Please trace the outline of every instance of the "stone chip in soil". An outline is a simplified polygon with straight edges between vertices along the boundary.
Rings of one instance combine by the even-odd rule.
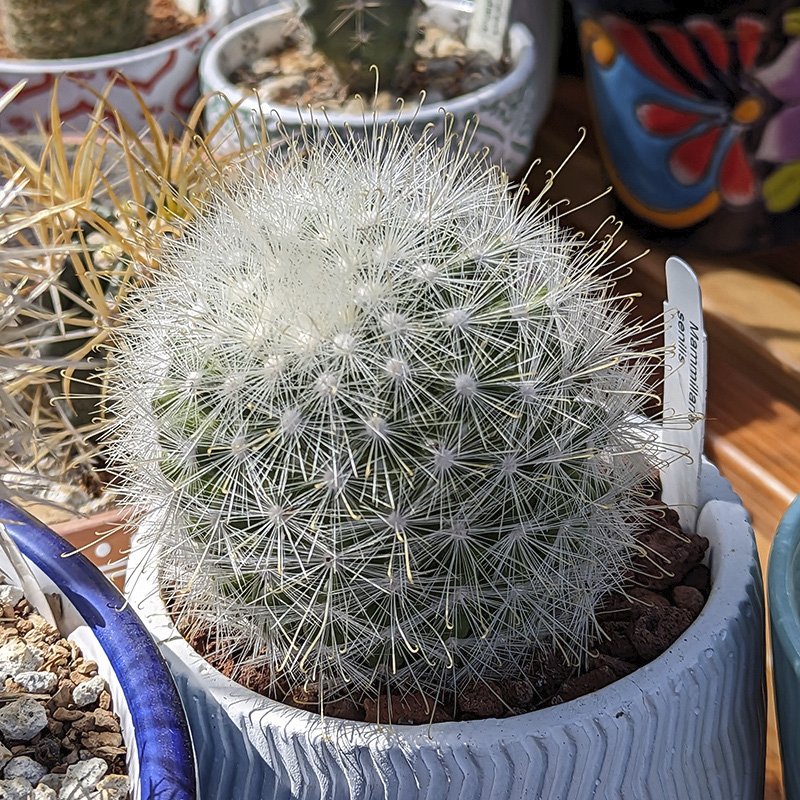
[[[125,773],[125,751],[119,720],[111,710],[111,699],[104,680],[97,673],[97,663],[84,659],[75,643],[64,639],[41,617],[34,613],[23,597],[15,607],[3,606],[3,640],[0,649],[0,669],[6,672],[5,691],[0,694],[0,799],[21,797],[27,800],[84,800],[125,800],[129,795],[129,782]],[[4,596],[13,599],[14,594],[6,592]]]

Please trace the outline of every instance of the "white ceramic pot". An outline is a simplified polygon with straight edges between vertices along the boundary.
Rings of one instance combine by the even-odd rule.
[[[202,48],[226,20],[228,0],[209,0],[205,21],[191,30],[160,42],[127,51],[70,59],[0,59],[0,93],[25,80],[27,85],[0,117],[0,131],[21,134],[39,131],[37,120],[47,122],[50,117],[51,96],[58,78],[58,103],[62,121],[66,128],[79,132],[85,129],[98,96],[118,74],[135,86],[153,115],[166,127],[176,126],[187,117],[199,94],[198,65]],[[109,96],[112,103],[135,128],[144,126],[144,117],[135,96],[123,81],[118,81],[111,90]]]
[[[583,698],[513,718],[394,727],[332,719],[282,705],[240,687],[209,666],[175,630],[161,601],[152,567],[143,569],[142,552],[134,546],[128,579],[131,599],[162,646],[184,699],[196,743],[202,792],[205,800],[316,798],[328,800],[523,800],[754,800],[763,798],[765,746],[764,613],[761,577],[752,529],[739,499],[713,466],[704,463],[698,532],[710,539],[711,594],[701,615],[669,650],[629,676]]]
[[[443,108],[455,117],[455,131],[463,130],[466,120],[478,116],[480,124],[473,142],[473,149],[489,148],[491,158],[513,176],[528,163],[537,127],[549,102],[551,86],[539,86],[536,51],[533,36],[524,25],[517,23],[510,30],[511,70],[500,79],[476,91],[439,103],[431,103],[421,108],[362,115],[339,112],[314,113],[313,118],[318,124],[344,131],[346,126],[355,131],[395,119],[419,132],[430,124],[440,133],[444,127]],[[291,106],[271,105],[234,85],[228,78],[235,69],[258,55],[278,48],[284,39],[287,21],[293,13],[287,6],[271,4],[246,16],[223,29],[204,51],[200,66],[201,87],[203,91],[220,93],[206,105],[206,123],[209,128],[226,112],[231,104],[238,104],[237,116],[247,143],[259,141],[264,121],[268,131],[276,131],[280,122],[290,132],[311,119],[310,111]],[[453,0],[432,0],[426,15],[438,26],[451,31],[457,30],[470,12],[470,4]],[[222,130],[220,136],[238,142],[238,135],[231,120]]]

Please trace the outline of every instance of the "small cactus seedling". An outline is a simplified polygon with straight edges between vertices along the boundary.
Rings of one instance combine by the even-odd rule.
[[[600,596],[623,583],[646,513],[644,486],[656,459],[640,416],[658,359],[645,323],[631,323],[625,298],[616,297],[607,269],[611,240],[588,242],[561,227],[542,197],[523,208],[522,192],[511,194],[506,177],[452,138],[442,146],[390,125],[359,141],[308,136],[287,151],[265,149],[255,169],[239,171],[177,238],[161,242],[161,270],[152,285],[139,289],[117,334],[109,384],[115,421],[114,464],[124,479],[127,502],[152,514],[146,529],[162,568],[162,586],[173,587],[187,616],[211,626],[242,662],[263,666],[271,680],[313,685],[329,699],[339,694],[420,691],[439,698],[472,681],[520,675],[526,657],[553,648],[578,662],[597,630],[594,610]]]
[[[3,30],[6,41],[16,54],[25,58],[48,59],[81,57],[126,50],[140,46],[144,42],[147,19],[146,11],[149,0],[3,0],[2,7]]]
[[[416,31],[416,21],[421,8],[418,0],[347,0],[340,2],[333,0],[308,0],[301,16],[312,32],[315,47],[323,53],[352,91],[370,92],[375,86],[377,77],[371,67],[376,66],[381,83],[390,87],[404,58],[409,58]]]

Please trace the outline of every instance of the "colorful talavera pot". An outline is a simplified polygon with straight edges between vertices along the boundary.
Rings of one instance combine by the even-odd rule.
[[[785,243],[800,236],[800,4],[798,0],[738,2],[654,2],[573,0],[598,140],[618,198],[644,225],[650,235],[720,251],[739,251]]]

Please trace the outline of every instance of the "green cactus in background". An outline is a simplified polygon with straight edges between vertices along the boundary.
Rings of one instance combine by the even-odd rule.
[[[225,184],[179,238],[161,241],[159,274],[137,293],[116,336],[108,383],[114,429],[112,464],[124,483],[123,500],[149,515],[145,545],[155,546],[163,586],[190,618],[212,628],[239,666],[258,665],[270,680],[317,686],[326,698],[352,693],[423,691],[435,699],[473,681],[521,675],[526,660],[544,649],[580,661],[598,630],[594,612],[601,596],[622,586],[648,512],[644,487],[658,461],[642,413],[660,361],[649,345],[656,327],[629,318],[627,299],[613,295],[612,239],[591,242],[562,228],[542,199],[523,208],[523,192],[511,194],[506,176],[453,137],[441,146],[398,127],[376,127],[368,139],[303,135],[287,150],[268,148]]]
[[[315,48],[323,53],[353,92],[373,92],[377,80],[371,66],[377,66],[381,87],[390,87],[394,84],[398,69],[409,55],[416,32],[416,21],[421,10],[419,0],[308,0],[301,16],[313,33]]]
[[[1,5],[3,30],[6,42],[17,55],[27,58],[48,59],[81,57],[123,51],[143,45],[146,31],[148,0],[4,0]]]

